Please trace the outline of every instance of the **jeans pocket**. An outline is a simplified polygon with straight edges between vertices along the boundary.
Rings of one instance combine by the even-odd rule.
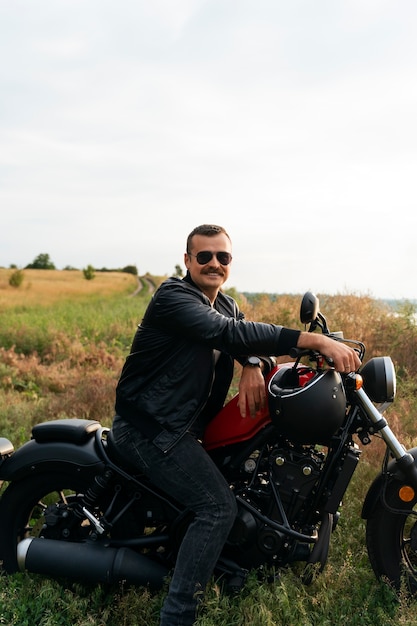
[[[148,468],[148,464],[145,459],[143,454],[149,444],[149,443],[137,429],[135,429],[133,425],[119,416],[116,416],[113,422],[112,430],[114,441],[120,453],[126,456],[142,471],[144,471]]]

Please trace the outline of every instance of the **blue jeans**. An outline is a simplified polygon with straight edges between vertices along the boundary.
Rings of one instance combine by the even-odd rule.
[[[195,513],[195,517],[188,527],[179,550],[168,593],[162,608],[160,626],[191,626],[195,623],[197,609],[203,598],[204,592],[235,519],[237,512],[236,500],[227,482],[198,441],[188,433],[166,454],[149,441],[129,423],[117,415],[112,428],[115,441],[121,452],[125,453],[152,482],[156,486]]]

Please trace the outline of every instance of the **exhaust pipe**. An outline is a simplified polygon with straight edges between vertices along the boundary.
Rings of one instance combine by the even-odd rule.
[[[135,585],[147,585],[154,590],[161,589],[168,571],[164,566],[128,548],[116,548],[94,543],[85,543],[67,542],[42,538],[26,538],[17,545],[17,560],[20,571],[27,571],[53,577],[64,577],[79,581],[94,583],[115,583],[123,581]]]

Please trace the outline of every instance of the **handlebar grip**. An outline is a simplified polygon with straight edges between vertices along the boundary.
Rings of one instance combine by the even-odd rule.
[[[297,359],[310,354],[310,350],[297,348],[298,347],[292,347],[289,352],[289,357]]]
[[[295,347],[290,349],[289,356],[296,359],[306,356],[313,355],[314,351],[307,349],[302,349]],[[330,367],[334,367],[334,362],[332,358],[328,357],[324,357],[327,363]]]

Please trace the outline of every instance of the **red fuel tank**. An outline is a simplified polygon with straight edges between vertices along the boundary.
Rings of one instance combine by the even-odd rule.
[[[267,406],[256,414],[255,418],[248,416],[243,419],[237,406],[238,398],[238,394],[229,401],[210,423],[206,430],[203,443],[204,447],[208,450],[245,441],[251,438],[270,421],[268,408]]]
[[[249,416],[242,418],[238,406],[238,393],[222,409],[209,424],[206,430],[203,443],[205,449],[210,450],[220,447],[234,444],[249,440],[254,436],[272,420],[269,415],[268,400],[265,407],[257,413],[255,419]],[[287,368],[294,365],[294,362],[279,364],[269,374],[266,379],[266,389],[268,389],[268,381],[282,368]],[[304,384],[311,378],[312,373],[300,375],[301,382]]]

